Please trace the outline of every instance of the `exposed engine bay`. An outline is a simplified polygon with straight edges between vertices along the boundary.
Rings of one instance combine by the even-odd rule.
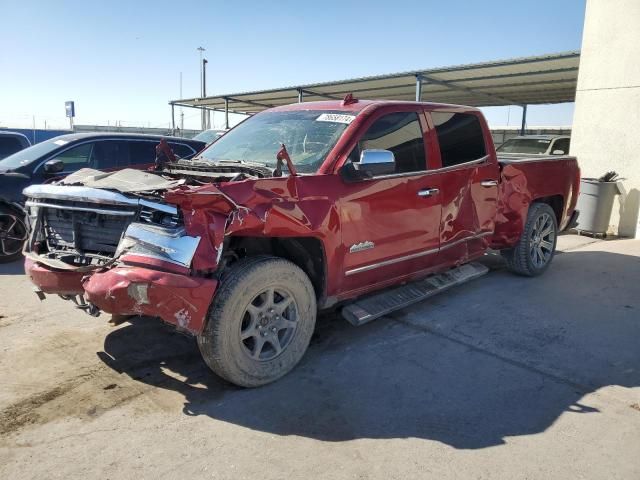
[[[244,162],[224,161],[215,163],[189,160],[179,160],[162,165],[162,170],[152,172],[129,169],[112,172],[106,172],[90,169],[82,169],[55,183],[28,187],[25,192],[32,235],[25,247],[25,255],[51,267],[64,270],[89,271],[108,266],[124,253],[150,257],[188,267],[199,241],[199,237],[191,237],[186,234],[180,209],[163,201],[163,193],[184,186],[199,186],[271,177],[274,171],[264,165]]]

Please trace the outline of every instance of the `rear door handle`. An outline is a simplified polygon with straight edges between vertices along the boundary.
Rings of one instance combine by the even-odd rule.
[[[496,180],[484,180],[480,182],[482,186],[487,188],[490,187],[496,186],[498,185],[498,181]]]
[[[426,188],[428,189],[423,189],[419,191],[418,191],[417,195],[420,197],[430,197],[435,195],[439,193],[439,189],[437,188]]]

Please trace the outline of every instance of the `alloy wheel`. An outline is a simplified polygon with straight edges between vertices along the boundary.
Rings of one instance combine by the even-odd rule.
[[[256,296],[246,307],[240,331],[240,338],[243,349],[252,359],[262,361],[271,361],[284,351],[293,339],[298,323],[298,309],[293,295],[285,289],[279,288],[268,288]]]

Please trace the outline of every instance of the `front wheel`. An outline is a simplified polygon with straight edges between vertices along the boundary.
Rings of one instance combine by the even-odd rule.
[[[506,261],[508,269],[517,274],[525,276],[536,276],[542,274],[549,266],[555,254],[558,228],[555,213],[549,205],[544,203],[533,203],[530,207],[522,235],[518,243],[514,248],[501,252]]]
[[[204,331],[198,337],[198,346],[205,362],[218,375],[234,384],[245,387],[255,387],[275,381],[293,369],[305,353],[314,330],[316,315],[316,301],[314,289],[307,275],[296,265],[284,259],[271,257],[258,257],[240,261],[224,276],[211,308]]]
[[[25,215],[13,208],[6,205],[0,205],[0,263],[8,263],[20,258],[24,242],[26,241],[28,234],[25,222]]]

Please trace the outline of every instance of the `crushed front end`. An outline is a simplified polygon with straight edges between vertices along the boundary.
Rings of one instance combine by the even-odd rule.
[[[201,242],[200,236],[187,234],[182,214],[176,206],[167,204],[157,192],[176,185],[156,185],[156,191],[123,192],[77,185],[36,185],[25,189],[30,229],[30,237],[24,249],[26,271],[35,285],[40,299],[47,294],[56,294],[94,315],[102,311],[119,315],[141,314],[157,317],[195,335],[202,330],[210,303],[217,285],[217,279],[207,272],[193,273],[192,262]],[[144,172],[134,173],[132,177],[152,175]],[[147,178],[141,178],[144,182],[149,183]]]

